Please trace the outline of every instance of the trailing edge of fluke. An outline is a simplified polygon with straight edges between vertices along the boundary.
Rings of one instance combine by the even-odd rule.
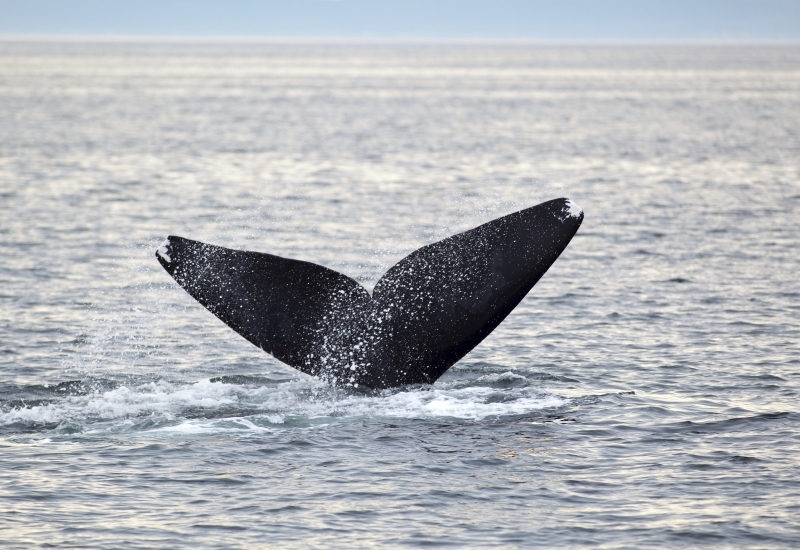
[[[162,266],[192,297],[239,334],[279,360],[307,374],[323,378],[338,386],[379,389],[415,383],[432,383],[492,332],[525,296],[560,255],[582,224],[583,212],[571,201],[562,197],[508,215],[418,249],[388,270],[376,284],[372,296],[355,280],[320,265],[257,252],[233,250],[171,235],[155,253]]]

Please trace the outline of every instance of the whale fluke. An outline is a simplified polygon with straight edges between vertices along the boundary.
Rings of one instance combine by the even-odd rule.
[[[213,314],[253,344],[299,371],[328,380],[336,385],[377,389],[417,383],[432,383],[485,338],[510,313],[552,265],[576,233],[583,219],[583,213],[570,199],[556,199],[508,215],[416,250],[387,271],[375,285],[372,296],[355,280],[320,265],[257,252],[233,250],[171,235],[155,253],[160,263],[179,285]]]

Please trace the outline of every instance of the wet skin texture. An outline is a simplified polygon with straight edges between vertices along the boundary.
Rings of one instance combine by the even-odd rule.
[[[556,199],[510,214],[417,250],[388,270],[375,285],[372,297],[357,281],[320,265],[256,252],[233,250],[173,236],[155,253],[162,266],[191,296],[247,340],[288,365],[341,386],[380,389],[410,384],[432,383],[489,335],[526,295],[561,254],[581,225],[583,214],[569,199]]]

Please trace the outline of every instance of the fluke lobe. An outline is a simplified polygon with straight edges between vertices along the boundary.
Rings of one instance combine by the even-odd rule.
[[[279,360],[307,374],[327,379],[335,385],[377,389],[417,383],[432,383],[492,332],[541,278],[569,243],[583,221],[583,212],[571,201],[562,197],[508,215],[418,249],[388,270],[376,284],[372,296],[355,280],[320,265],[257,252],[234,250],[170,235],[155,254],[162,266],[190,295],[239,334]]]

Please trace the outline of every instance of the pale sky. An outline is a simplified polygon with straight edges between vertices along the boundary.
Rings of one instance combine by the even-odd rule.
[[[715,40],[800,41],[800,0],[259,0],[0,0],[0,35],[104,35],[355,38],[421,38],[587,40]]]

